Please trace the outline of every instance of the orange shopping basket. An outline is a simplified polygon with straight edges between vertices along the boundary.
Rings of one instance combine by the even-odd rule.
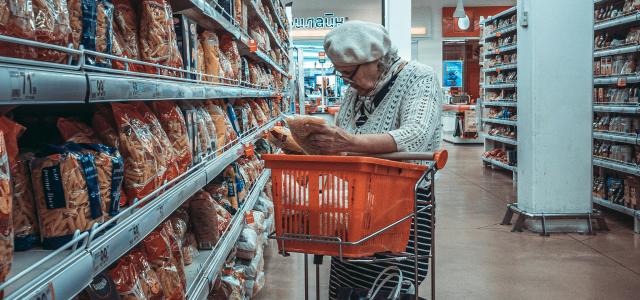
[[[412,217],[416,209],[415,194],[416,183],[432,168],[442,168],[448,159],[446,151],[426,155],[437,163],[425,166],[370,157],[277,155],[262,155],[267,167],[271,170],[276,230],[275,234],[281,253],[291,252],[352,258],[361,258],[384,252],[399,253],[405,251],[409,239]],[[408,158],[404,152],[400,158]],[[386,158],[395,158],[382,155]]]

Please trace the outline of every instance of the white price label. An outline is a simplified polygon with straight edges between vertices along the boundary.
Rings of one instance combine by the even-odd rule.
[[[106,268],[109,262],[109,245],[105,245],[92,254],[94,274],[96,274],[100,272]]]
[[[92,79],[90,83],[90,98],[96,100],[94,99],[104,100],[104,99],[106,95],[105,84],[105,80],[103,79]]]
[[[55,295],[53,287],[53,285],[50,281],[49,283],[43,286],[37,291],[29,297],[28,298],[28,299],[35,300],[55,300]]]
[[[129,234],[129,241],[128,241],[130,246],[134,246],[139,243],[140,239],[141,239],[140,228],[139,224],[137,223],[135,223],[131,226],[130,226],[128,230]]]
[[[11,100],[31,100],[35,99],[38,90],[35,83],[35,73],[22,69],[9,69],[10,87]]]
[[[157,209],[158,216],[157,221],[159,223],[161,223],[165,218],[165,212],[164,203],[160,205],[159,205]]]

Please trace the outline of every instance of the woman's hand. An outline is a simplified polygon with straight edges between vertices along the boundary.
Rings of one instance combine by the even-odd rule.
[[[357,140],[357,136],[349,133],[338,127],[325,124],[307,124],[306,127],[310,132],[309,139],[311,145],[325,153],[334,154],[345,152],[351,152],[355,147]]]

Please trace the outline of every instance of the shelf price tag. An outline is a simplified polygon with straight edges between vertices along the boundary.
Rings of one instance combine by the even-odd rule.
[[[622,78],[618,78],[617,82],[617,86],[620,87],[626,87],[627,83],[627,81],[625,77],[620,77]]]
[[[244,151],[244,155],[248,157],[253,157],[255,154],[255,148],[253,144],[247,144],[243,146]]]
[[[105,268],[106,268],[109,262],[109,245],[105,245],[99,249],[94,253],[92,253],[93,267],[93,274],[96,274],[100,272]]]
[[[257,44],[255,40],[251,39],[248,42],[248,44],[250,52],[254,53],[257,52],[258,48],[257,50]]]
[[[94,100],[104,100],[106,96],[105,84],[105,80],[103,79],[92,79],[90,82],[90,98]]]
[[[130,246],[135,246],[140,241],[141,237],[140,231],[140,227],[139,223],[135,223],[128,229],[129,235],[129,241],[128,241]]]
[[[49,282],[49,283],[43,286],[37,291],[29,297],[28,298],[28,299],[35,300],[55,300],[55,295],[53,286],[52,282]]]
[[[37,88],[35,82],[35,74],[31,72],[21,69],[9,69],[10,87],[11,100],[32,100],[36,98],[37,92]]]

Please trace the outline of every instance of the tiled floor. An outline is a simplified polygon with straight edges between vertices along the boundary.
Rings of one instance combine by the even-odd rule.
[[[438,197],[436,242],[436,296],[440,299],[640,299],[640,235],[635,235],[632,230],[633,223],[628,217],[608,213],[609,232],[599,232],[594,237],[575,234],[554,234],[546,239],[534,233],[510,233],[510,227],[499,225],[507,203],[513,201],[516,195],[511,179],[512,174],[483,167],[480,160],[481,146],[454,146],[447,144],[450,154],[449,163],[438,179],[436,192]],[[304,299],[303,255],[294,255],[288,257],[281,257],[272,243],[265,266],[267,284],[257,299],[297,300]],[[328,263],[321,268],[321,299],[327,299]],[[421,295],[429,295],[430,287],[427,280],[420,288]],[[310,282],[311,299],[315,299],[315,284]],[[310,266],[310,281],[314,281],[314,267]]]

